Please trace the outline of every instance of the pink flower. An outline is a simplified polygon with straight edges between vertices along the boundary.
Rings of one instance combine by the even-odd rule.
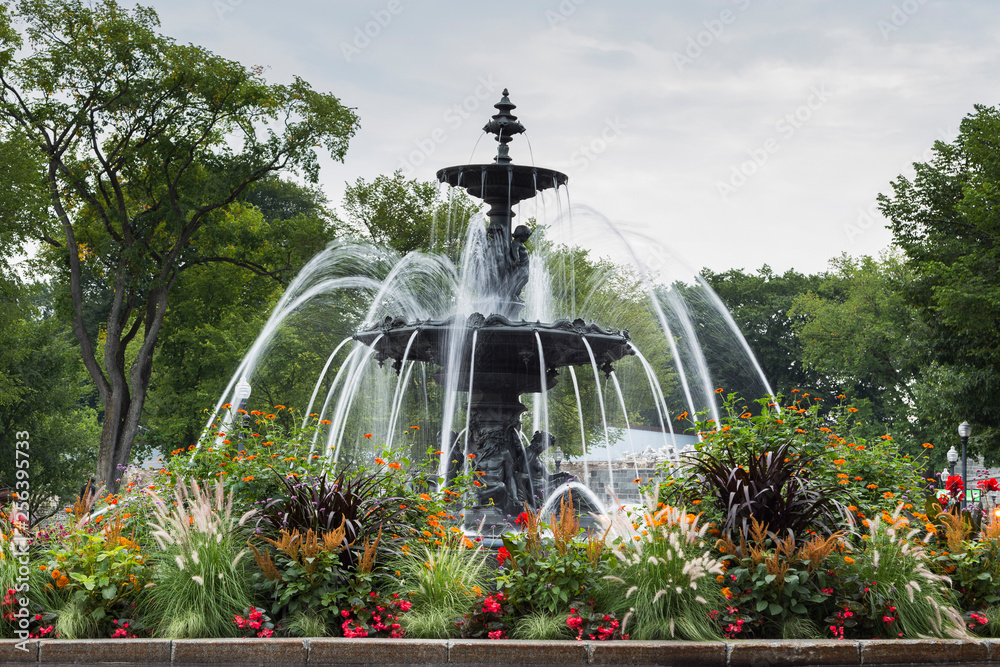
[[[487,634],[489,639],[503,639],[504,635],[503,630],[497,630],[491,631]]]

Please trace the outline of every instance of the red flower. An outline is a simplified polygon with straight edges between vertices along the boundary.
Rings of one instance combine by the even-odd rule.
[[[952,497],[956,497],[960,495],[964,486],[963,480],[960,475],[949,475],[946,482],[946,490],[950,493]]]
[[[500,547],[497,554],[498,566],[503,566],[505,561],[512,558],[512,557],[508,550],[504,547]]]
[[[515,520],[515,524],[519,526],[526,526],[529,521],[529,516],[527,512],[521,512]]]
[[[979,481],[976,486],[980,489],[990,492],[1000,491],[1000,485],[995,478],[990,478],[992,479]]]

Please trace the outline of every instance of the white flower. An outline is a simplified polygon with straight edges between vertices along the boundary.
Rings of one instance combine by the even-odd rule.
[[[204,586],[204,582],[203,578],[197,575],[195,575],[191,577],[193,581],[194,581],[200,585]]]

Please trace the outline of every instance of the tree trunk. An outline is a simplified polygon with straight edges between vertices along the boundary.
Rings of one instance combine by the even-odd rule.
[[[96,468],[96,479],[111,492],[117,492],[129,461],[133,444],[138,431],[151,375],[153,354],[166,311],[168,292],[175,279],[150,290],[145,313],[145,335],[136,358],[126,375],[124,364],[124,350],[131,337],[130,332],[123,332],[108,318],[108,337],[106,341],[105,370],[111,381],[112,389],[104,401],[105,415]],[[110,335],[114,330],[117,340],[113,346]],[[117,350],[111,353],[112,346]]]

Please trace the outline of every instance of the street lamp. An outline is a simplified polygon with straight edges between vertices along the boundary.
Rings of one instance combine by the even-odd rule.
[[[971,434],[971,425],[965,420],[958,428],[958,432],[960,436],[962,445],[962,478],[963,482],[962,495],[962,506],[963,512],[966,508],[967,470],[967,445],[969,437]]]
[[[947,458],[949,469],[949,475],[953,477],[955,470],[955,466],[959,456],[954,446],[952,446],[947,453]]]
[[[563,453],[560,447],[557,446],[553,454],[554,461],[557,474],[560,470],[560,467],[563,460]]]

